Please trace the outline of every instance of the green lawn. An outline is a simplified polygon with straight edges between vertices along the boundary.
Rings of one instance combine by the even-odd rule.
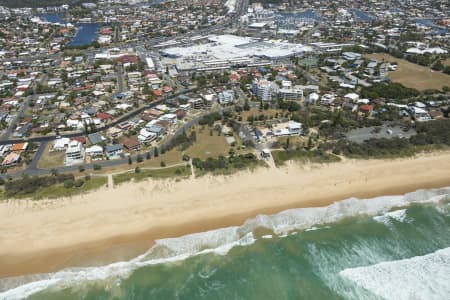
[[[177,167],[171,167],[162,169],[150,170],[142,170],[138,173],[132,171],[112,176],[113,178],[114,184],[118,184],[132,180],[138,181],[143,180],[149,178],[163,179],[168,178],[185,178],[191,176],[191,171],[189,166],[179,166]]]
[[[218,136],[218,132],[207,126],[205,126],[202,130],[202,126],[198,126],[194,129],[196,132],[196,141],[184,152],[191,157],[196,157],[201,159],[205,159],[209,157],[216,157],[222,155],[227,155],[231,147],[226,141],[225,137],[222,134]],[[210,133],[212,130],[212,136]]]

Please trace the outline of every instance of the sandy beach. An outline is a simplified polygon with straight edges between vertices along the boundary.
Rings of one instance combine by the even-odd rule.
[[[36,201],[12,200],[0,204],[0,277],[55,271],[68,266],[96,265],[130,258],[142,253],[150,247],[155,239],[172,237],[234,225],[240,225],[248,218],[262,213],[271,214],[290,208],[321,206],[351,197],[368,198],[377,196],[402,194],[424,188],[434,188],[450,186],[450,152],[424,154],[414,158],[391,160],[347,160],[343,162],[324,165],[292,163],[281,169],[259,169],[253,172],[244,172],[230,176],[207,176],[177,182],[173,180],[153,180],[123,184],[110,189],[106,187],[88,194],[69,198]]]

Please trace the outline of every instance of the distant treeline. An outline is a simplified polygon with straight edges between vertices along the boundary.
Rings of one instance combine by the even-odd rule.
[[[40,1],[34,0],[0,0],[0,6],[4,6],[12,8],[19,8],[24,7],[35,8],[42,7],[55,6],[59,6],[65,4],[73,5],[78,4],[83,2],[80,0],[38,0]],[[91,0],[88,2],[96,2],[96,0]]]

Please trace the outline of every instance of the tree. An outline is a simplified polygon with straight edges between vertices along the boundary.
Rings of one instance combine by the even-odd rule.
[[[131,156],[128,156],[128,164],[131,165],[132,164],[132,160]]]
[[[141,172],[140,166],[139,168],[138,165],[135,169],[135,173],[137,174]]]
[[[137,159],[138,164],[139,163],[143,161],[143,156],[140,154],[138,154]]]
[[[154,149],[154,157],[158,157],[159,155],[158,149],[156,146]]]
[[[51,175],[53,176],[57,176],[58,174],[58,170],[54,168],[53,167],[50,171]]]
[[[165,167],[166,165],[164,161],[161,161],[160,165],[161,167]]]

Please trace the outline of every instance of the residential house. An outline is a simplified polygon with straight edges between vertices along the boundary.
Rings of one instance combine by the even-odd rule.
[[[104,142],[107,139],[104,137],[99,133],[92,133],[88,135],[88,138],[91,144],[94,145],[100,144]]]
[[[2,162],[2,166],[5,167],[11,167],[16,165],[20,162],[21,158],[20,154],[12,152],[6,156]]]
[[[103,156],[103,149],[101,146],[97,145],[93,145],[93,146],[86,148],[85,153],[86,155],[91,157],[91,159],[100,158],[104,157]]]
[[[123,142],[124,147],[129,151],[135,150],[136,151],[140,150],[141,143],[140,143],[138,139],[132,137],[125,139]]]
[[[139,142],[142,143],[149,143],[156,139],[157,138],[157,134],[153,132],[148,131],[146,128],[142,128],[139,133],[138,138]]]
[[[112,144],[114,145],[109,145],[105,146],[105,152],[108,159],[115,159],[120,158],[120,157],[123,152],[122,148],[123,149],[121,144]]]

